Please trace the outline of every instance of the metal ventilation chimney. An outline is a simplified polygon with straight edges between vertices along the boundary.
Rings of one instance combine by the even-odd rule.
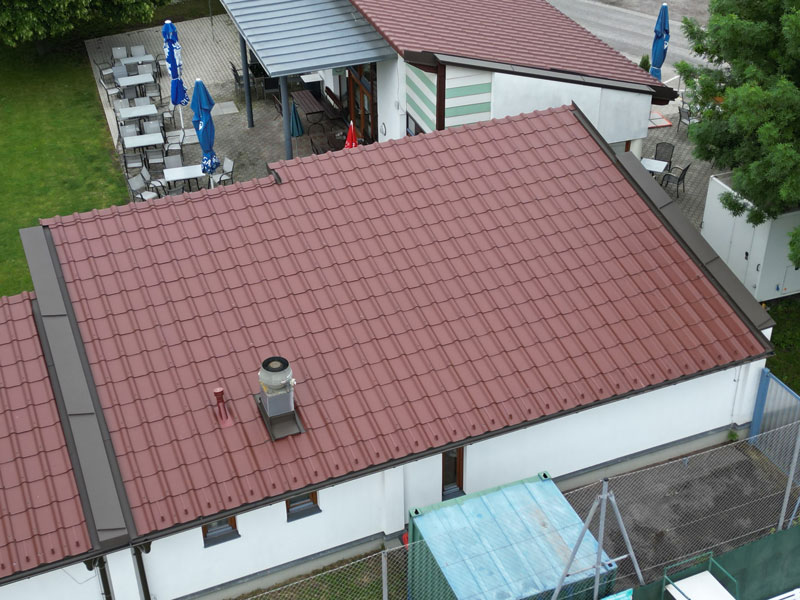
[[[292,371],[287,360],[282,357],[270,357],[263,361],[258,374],[263,396],[266,400],[266,412],[269,417],[274,417],[294,412],[294,404],[293,389],[296,382],[292,377]]]
[[[273,441],[289,435],[304,432],[303,427],[295,410],[294,403],[294,394],[295,380],[287,359],[278,356],[265,359],[262,363],[258,375],[261,392],[255,395],[256,404],[265,422],[269,435]]]

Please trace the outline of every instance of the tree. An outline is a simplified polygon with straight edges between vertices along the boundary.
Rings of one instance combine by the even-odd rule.
[[[64,34],[72,30],[78,25],[93,19],[98,19],[124,23],[133,22],[146,22],[152,19],[155,6],[165,5],[166,0],[18,0],[0,3],[0,42],[10,46],[29,41],[46,39]]]
[[[708,25],[702,28],[695,19],[683,18],[683,30],[692,45],[693,52],[704,58],[710,66],[699,67],[683,62],[676,65],[678,71],[686,80],[687,94],[693,113],[699,113],[701,121],[692,125],[689,135],[695,146],[694,155],[701,159],[714,161],[717,167],[732,169],[732,192],[722,196],[722,204],[735,215],[747,214],[747,222],[757,225],[788,211],[800,208],[800,50],[800,0],[710,0]],[[795,266],[800,266],[800,227],[791,233],[789,256]]]

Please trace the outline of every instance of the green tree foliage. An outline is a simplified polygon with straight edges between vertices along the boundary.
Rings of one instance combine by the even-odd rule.
[[[683,30],[692,45],[693,51],[709,63],[709,67],[698,67],[682,62],[675,65],[686,81],[688,102],[701,120],[690,128],[690,138],[695,144],[695,155],[699,158],[713,161],[717,167],[731,169],[733,194],[726,194],[722,199],[723,205],[735,215],[747,214],[747,221],[755,225],[800,207],[800,60],[800,0],[711,0],[709,24],[704,28],[692,19],[684,18]],[[800,227],[792,232],[790,259],[800,267]]]
[[[167,0],[13,0],[0,2],[0,43],[13,46],[23,42],[40,40],[62,35],[71,31],[78,25],[91,20],[107,20],[118,23],[147,22],[152,18],[154,7],[165,4]]]

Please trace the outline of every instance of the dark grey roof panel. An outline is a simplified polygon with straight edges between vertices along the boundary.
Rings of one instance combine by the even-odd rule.
[[[49,249],[45,241],[42,227],[36,226],[19,230],[26,258],[37,295],[41,314],[49,316],[58,315],[66,315],[66,309],[60,291]]]
[[[94,383],[55,247],[48,230],[42,227],[20,230],[23,245],[36,294],[34,314],[61,420],[72,460],[76,460],[75,473],[93,545],[105,550],[125,544],[136,535],[136,530]]]
[[[348,0],[221,0],[235,25],[264,67],[271,76],[281,76],[383,60],[397,54]]]

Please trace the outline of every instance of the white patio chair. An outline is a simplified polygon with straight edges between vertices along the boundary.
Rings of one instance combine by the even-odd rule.
[[[147,189],[147,185],[141,173],[140,173],[128,179],[128,183],[131,195],[133,201],[145,201],[154,199],[160,197],[157,193]]]
[[[132,46],[130,55],[133,57],[141,56],[145,56],[147,53],[144,45],[143,45]]]
[[[128,58],[128,48],[123,46],[124,47],[112,47],[112,60],[115,62],[124,58]]]
[[[110,104],[113,98],[120,95],[121,91],[119,87],[111,86],[101,79],[100,83],[107,95],[107,98]]]
[[[173,155],[166,155],[164,158],[164,168],[167,169],[175,168],[179,168],[183,166],[182,157],[178,154]]]
[[[225,157],[223,161],[223,168],[222,173],[216,173],[211,175],[211,180],[215,186],[222,185],[226,185],[233,182],[233,178],[234,162],[231,158]]]

